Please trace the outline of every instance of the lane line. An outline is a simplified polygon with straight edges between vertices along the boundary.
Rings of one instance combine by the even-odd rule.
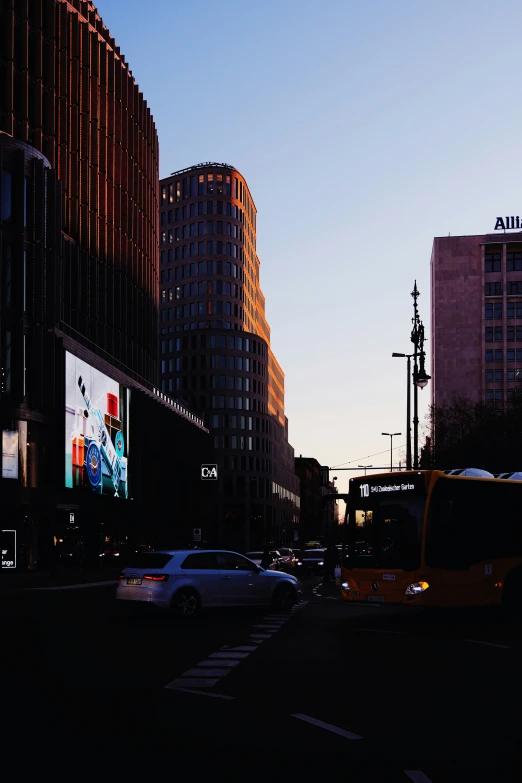
[[[405,774],[415,783],[433,783],[422,771],[418,770],[404,770]]]
[[[250,637],[254,640],[258,639],[261,640],[270,639],[272,636],[272,634],[251,634]]]
[[[277,632],[280,628],[280,626],[274,625],[259,624],[255,624],[254,623],[253,628],[257,628],[262,629],[268,631]]]
[[[512,649],[511,646],[493,643],[488,642],[484,641],[469,639],[461,639],[461,641],[469,643],[477,644],[481,645],[494,647],[504,649]]]
[[[209,688],[214,687],[215,684],[219,682],[219,679],[203,679],[195,678],[191,679],[187,678],[176,678],[170,683],[165,686],[165,688],[170,689],[172,688],[193,686],[200,687],[207,687]]]
[[[339,597],[337,597],[325,596],[326,600],[340,600]]]
[[[232,668],[239,665],[240,661],[234,660],[227,660],[219,659],[219,662],[215,659],[207,659],[197,664],[198,667],[209,667],[224,666]]]
[[[363,739],[363,737],[346,730],[302,714],[292,714],[293,717],[324,729],[351,740]]]
[[[119,580],[112,580],[110,581],[105,581],[88,583],[73,585],[69,585],[45,587],[25,588],[18,588],[19,592],[40,591],[53,591],[70,590],[85,589],[119,584]]]
[[[166,687],[172,690],[183,692],[190,693],[224,699],[230,700],[235,698],[235,697],[223,694],[207,692],[208,691],[202,691],[195,689],[185,688],[178,686],[174,686],[170,685]]]
[[[220,658],[227,659],[225,658],[236,659],[242,659],[248,657],[248,653],[236,652],[218,651],[220,652],[215,652],[209,655],[209,659],[216,658]]]
[[[403,632],[387,630],[375,629],[361,628],[357,628],[358,631],[371,632],[387,634],[400,635],[408,635],[408,633],[407,632]]]
[[[241,651],[250,652],[254,651],[258,648],[254,646],[248,646],[245,645],[241,646],[233,647],[221,648],[224,649],[228,649],[232,651]]]
[[[203,668],[196,668],[190,669],[181,675],[183,677],[213,677],[220,678],[225,676],[231,672],[230,668]]]

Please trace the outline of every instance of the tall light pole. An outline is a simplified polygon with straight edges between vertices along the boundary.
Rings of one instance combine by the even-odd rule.
[[[358,465],[359,468],[364,468],[365,472],[364,476],[365,475],[366,477],[366,472],[368,468],[372,468],[374,466],[370,465]]]
[[[393,433],[388,433],[383,432],[382,435],[389,436],[390,436],[390,472],[394,471],[393,470],[393,437],[396,436],[403,434],[399,432]]]
[[[407,427],[406,429],[407,435],[406,454],[407,470],[412,470],[411,430],[411,360],[415,354],[406,355],[408,354],[392,352],[392,358],[400,357],[403,358],[407,358]]]
[[[419,317],[418,311],[417,300],[420,295],[415,280],[414,289],[411,294],[414,300],[414,316],[412,320],[413,326],[411,334],[411,341],[414,345],[414,352],[413,356],[414,360],[413,380],[414,386],[414,415],[413,419],[414,439],[413,469],[418,471],[419,465],[418,434],[418,388],[424,389],[430,379],[425,370],[424,333],[424,327]]]

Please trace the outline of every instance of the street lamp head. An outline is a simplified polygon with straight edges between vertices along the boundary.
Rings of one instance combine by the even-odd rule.
[[[333,477],[333,481],[336,481],[337,479],[337,477]]]
[[[403,353],[398,353],[394,352],[393,354],[392,352],[392,358],[398,358],[396,357],[405,358],[407,355]]]
[[[397,432],[392,434],[395,436],[398,436],[402,434],[403,433]]]
[[[426,387],[431,377],[421,370],[417,375],[415,379],[415,383],[418,388],[422,389]]]
[[[382,432],[382,435],[388,436],[392,434],[387,432]]]

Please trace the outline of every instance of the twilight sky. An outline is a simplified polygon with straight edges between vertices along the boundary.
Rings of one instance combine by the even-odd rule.
[[[392,351],[409,353],[414,279],[420,290],[419,309],[429,338],[429,263],[433,236],[482,233],[494,228],[496,215],[522,215],[519,193],[522,167],[516,149],[522,125],[520,37],[522,6],[514,0],[370,0],[329,0],[328,4],[310,0],[200,0],[196,4],[165,0],[98,0],[97,8],[123,52],[155,118],[160,144],[160,176],[206,160],[232,164],[245,176],[257,207],[258,253],[274,352],[284,371],[290,439],[297,455],[312,456],[328,466],[389,465],[389,441],[380,432],[405,432],[405,360],[391,358]],[[421,420],[430,400],[430,386],[420,393]],[[339,490],[346,493],[350,472],[337,472]],[[404,449],[395,450],[396,459],[404,458]]]

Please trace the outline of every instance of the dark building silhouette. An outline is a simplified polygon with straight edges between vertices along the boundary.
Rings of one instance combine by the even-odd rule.
[[[300,540],[302,545],[309,540],[319,540],[326,543],[337,543],[340,534],[339,529],[339,511],[337,502],[326,498],[337,494],[337,490],[333,482],[329,480],[329,474],[328,467],[323,466],[314,458],[308,458],[301,455],[295,458],[295,470],[300,482],[301,512],[300,530],[301,536]]]
[[[288,421],[284,412],[284,375],[270,347],[270,329],[265,317],[265,300],[260,287],[260,264],[256,249],[256,208],[245,179],[235,168],[226,164],[205,163],[176,172],[160,181],[160,293],[161,305],[160,335],[161,387],[165,393],[183,397],[211,428],[224,481],[220,507],[222,544],[242,550],[255,549],[268,542],[278,545],[292,543],[299,534],[299,484],[294,472],[293,450],[288,441]]]
[[[52,0],[0,0],[0,262],[0,415],[2,427],[2,475],[0,487],[4,527],[18,531],[19,567],[44,565],[56,559],[57,544],[87,550],[93,558],[104,543],[112,546],[130,537],[187,543],[194,527],[206,526],[205,535],[215,535],[217,485],[209,481],[201,491],[200,464],[215,462],[211,439],[202,419],[159,389],[157,381],[158,266],[158,143],[153,118],[121,52],[91,2]],[[165,515],[167,496],[171,507]]]

